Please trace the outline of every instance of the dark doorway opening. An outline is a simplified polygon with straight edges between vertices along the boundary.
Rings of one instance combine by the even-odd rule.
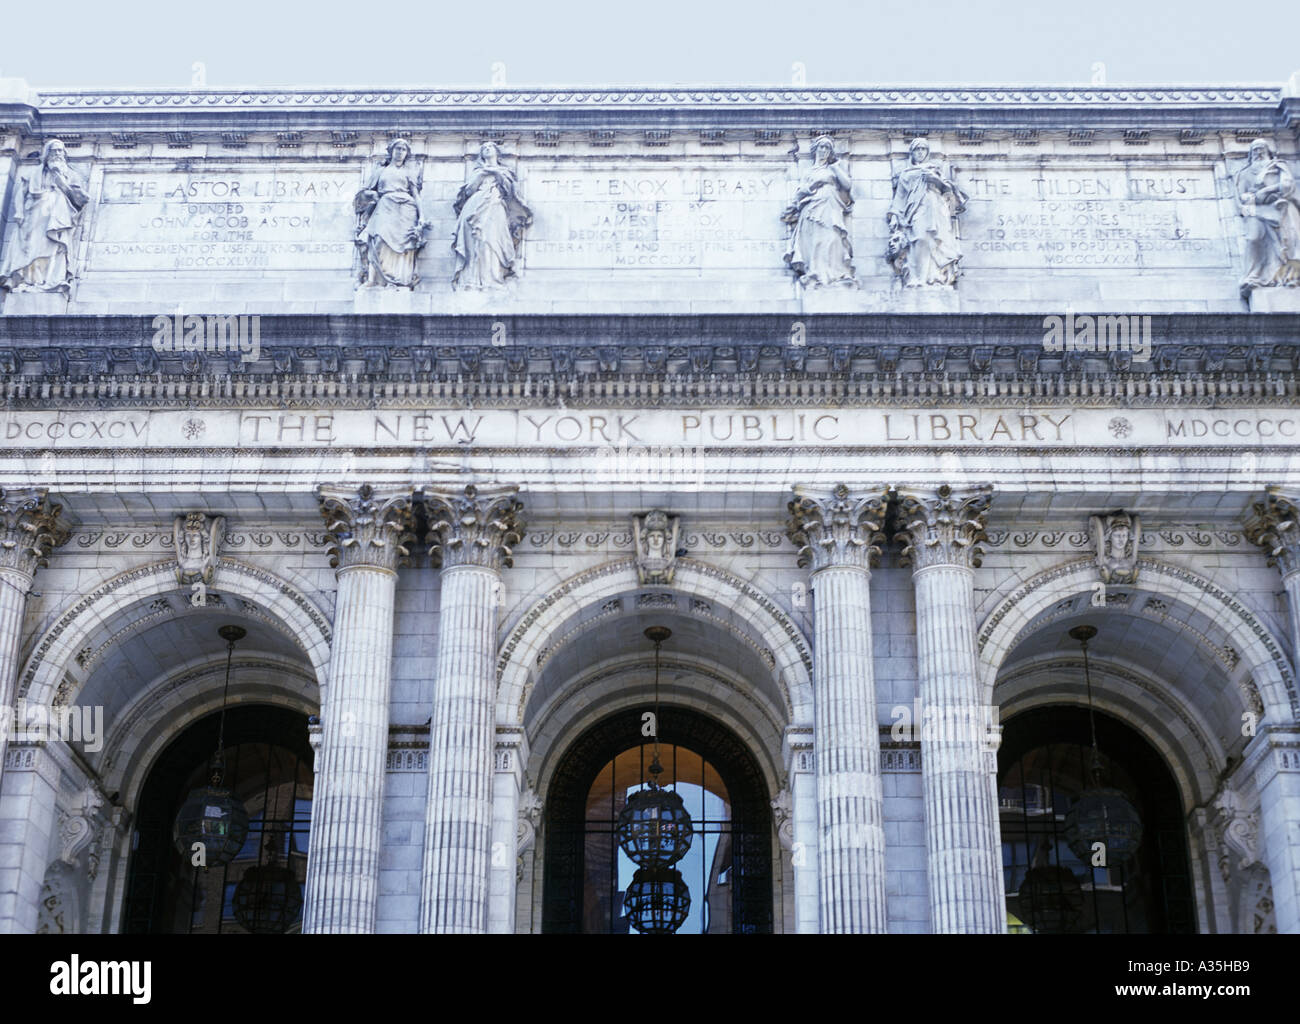
[[[1063,831],[1067,813],[1090,782],[1091,742],[1087,709],[1074,707],[1046,707],[1018,714],[1006,723],[999,758],[999,796],[1001,833],[1009,931],[1047,933],[1189,934],[1197,931],[1182,804],[1176,781],[1160,754],[1136,731],[1115,717],[1096,712],[1097,738],[1107,776],[1106,785],[1121,789],[1141,817],[1144,837],[1135,855],[1128,862],[1100,867],[1082,861],[1067,845]]]
[[[289,865],[301,885],[305,882],[313,782],[313,754],[308,741],[307,716],[280,707],[242,705],[227,709],[225,728],[225,782],[246,805],[250,821],[247,838],[235,859],[227,865],[198,869],[174,847],[172,830],[175,817],[190,790],[205,783],[218,738],[219,713],[210,714],[187,728],[156,760],[143,788],[136,818],[122,927],[124,933],[181,934],[245,934],[234,915],[232,903],[236,886],[249,868],[268,863],[273,843],[279,865]]]

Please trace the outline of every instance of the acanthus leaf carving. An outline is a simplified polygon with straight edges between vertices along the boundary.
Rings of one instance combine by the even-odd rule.
[[[798,549],[798,563],[801,568],[811,566],[814,572],[830,566],[851,566],[869,570],[879,559],[887,495],[885,490],[852,494],[846,485],[840,483],[828,492],[798,486],[794,488],[795,497],[787,506],[791,516],[787,528],[787,536]]]
[[[394,569],[409,555],[408,545],[415,539],[410,531],[412,494],[405,488],[378,490],[367,483],[357,488],[320,487],[317,494],[327,526],[331,567],[342,568],[360,565]]]
[[[482,488],[469,484],[462,492],[426,490],[420,494],[428,516],[429,530],[426,536],[428,551],[436,566],[447,568],[459,565],[476,565],[496,570],[513,565],[513,546],[520,542],[525,526],[522,503],[517,499],[518,487],[513,485]]]
[[[16,570],[28,576],[34,576],[38,568],[46,565],[52,549],[65,543],[70,535],[69,530],[59,521],[63,506],[49,502],[46,488],[31,488],[16,490],[0,489],[0,568]]]
[[[984,532],[993,489],[988,483],[957,491],[945,483],[932,493],[899,492],[899,530],[895,537],[903,542],[900,562],[918,571],[933,565],[951,565],[978,568],[982,563]]]

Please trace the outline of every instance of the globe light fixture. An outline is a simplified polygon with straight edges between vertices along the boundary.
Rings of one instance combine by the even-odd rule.
[[[225,684],[216,750],[211,762],[209,783],[190,792],[179,810],[173,828],[173,841],[179,852],[189,860],[196,853],[195,844],[202,844],[202,866],[223,865],[234,859],[243,845],[248,832],[249,818],[245,807],[224,784],[224,724],[234,646],[247,632],[236,625],[224,625],[217,631],[228,647]]]
[[[688,887],[679,871],[668,867],[640,868],[634,875],[624,895],[624,911],[637,931],[642,934],[673,934],[681,927],[689,913],[691,901]]]
[[[1104,854],[1104,866],[1122,865],[1135,854],[1142,841],[1143,828],[1140,816],[1122,790],[1105,785],[1105,774],[1097,739],[1088,656],[1088,643],[1097,633],[1096,627],[1081,625],[1069,630],[1069,636],[1082,645],[1088,699],[1092,746],[1091,783],[1072,806],[1065,819],[1063,829],[1065,841],[1073,853],[1086,865],[1093,865],[1097,852]]]
[[[630,797],[619,816],[616,835],[620,848],[639,867],[625,893],[624,909],[633,927],[643,934],[665,934],[674,932],[685,921],[690,905],[689,891],[680,873],[672,868],[690,849],[693,838],[692,821],[679,795],[660,786],[658,778],[663,771],[659,755],[659,685],[661,644],[672,634],[668,627],[654,626],[644,631],[655,647],[654,751],[647,786]]]

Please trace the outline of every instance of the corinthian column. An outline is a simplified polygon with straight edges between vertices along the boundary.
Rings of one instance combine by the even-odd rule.
[[[885,865],[882,787],[874,679],[869,584],[885,507],[885,491],[853,494],[842,484],[827,493],[796,487],[787,534],[799,549],[799,566],[811,568],[811,585],[814,597],[814,751],[819,839],[817,849],[821,932],[831,933],[886,932]]]
[[[516,487],[477,488],[471,484],[461,492],[424,491],[423,500],[428,514],[430,554],[441,567],[438,656],[431,724],[421,919],[421,932],[480,933],[486,931],[492,834],[496,628],[502,581],[500,569],[511,565],[511,545],[518,542],[523,525]]]
[[[1278,567],[1286,592],[1290,619],[1292,646],[1295,664],[1300,667],[1300,498],[1286,498],[1273,487],[1264,501],[1253,505],[1253,515],[1246,525],[1246,536],[1253,543],[1261,547],[1268,555],[1268,565]]]
[[[46,564],[51,550],[67,541],[68,531],[58,522],[62,507],[49,502],[45,488],[0,491],[0,717],[0,780],[2,775],[8,731],[14,717],[13,708],[21,647],[21,637],[27,597],[32,587],[37,569]]]
[[[338,583],[329,679],[322,704],[321,730],[306,885],[303,931],[313,933],[369,933],[375,929],[387,746],[395,594],[398,565],[408,552],[411,505],[410,490],[377,490],[365,484],[358,489],[320,488],[318,494],[331,539],[330,552]]]
[[[933,931],[943,933],[1003,933],[1006,927],[995,777],[995,752],[1000,733],[983,700],[977,675],[976,636],[972,570],[980,565],[980,547],[992,489],[987,485],[957,493],[945,484],[935,494],[898,494],[904,562],[912,565],[916,595],[918,666],[922,713],[921,734],[924,799],[927,825],[928,873]]]

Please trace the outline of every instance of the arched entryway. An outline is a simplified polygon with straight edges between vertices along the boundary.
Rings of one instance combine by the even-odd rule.
[[[679,866],[692,893],[692,913],[679,932],[769,933],[772,929],[772,826],[769,799],[759,765],[735,734],[712,718],[681,707],[664,706],[658,720],[664,786],[677,786],[697,829],[691,851]],[[545,856],[543,932],[627,933],[630,929],[622,912],[622,894],[633,866],[618,849],[612,830],[628,797],[645,780],[652,749],[642,733],[644,708],[616,712],[585,731],[566,751],[551,782],[544,818]]]
[[[1096,867],[1079,859],[1066,840],[1066,815],[1091,781],[1091,736],[1087,708],[1060,705],[1041,707],[1018,714],[1006,723],[999,755],[1000,822],[1009,929],[1036,933],[1185,934],[1197,931],[1183,807],[1175,779],[1158,752],[1137,731],[1108,714],[1096,713],[1097,743],[1106,772],[1105,785],[1122,791],[1142,819],[1143,838],[1134,856],[1123,863]]]
[[[140,799],[122,923],[123,932],[162,934],[246,934],[233,911],[234,893],[245,872],[272,859],[291,868],[300,887],[305,881],[314,775],[306,715],[287,709],[265,705],[243,705],[227,710],[224,735],[225,783],[244,804],[249,816],[248,836],[235,859],[227,865],[198,869],[173,844],[173,822],[189,791],[206,784],[209,764],[217,744],[220,714],[210,714],[194,723],[166,748],[149,772]],[[296,932],[300,917],[285,929]]]

